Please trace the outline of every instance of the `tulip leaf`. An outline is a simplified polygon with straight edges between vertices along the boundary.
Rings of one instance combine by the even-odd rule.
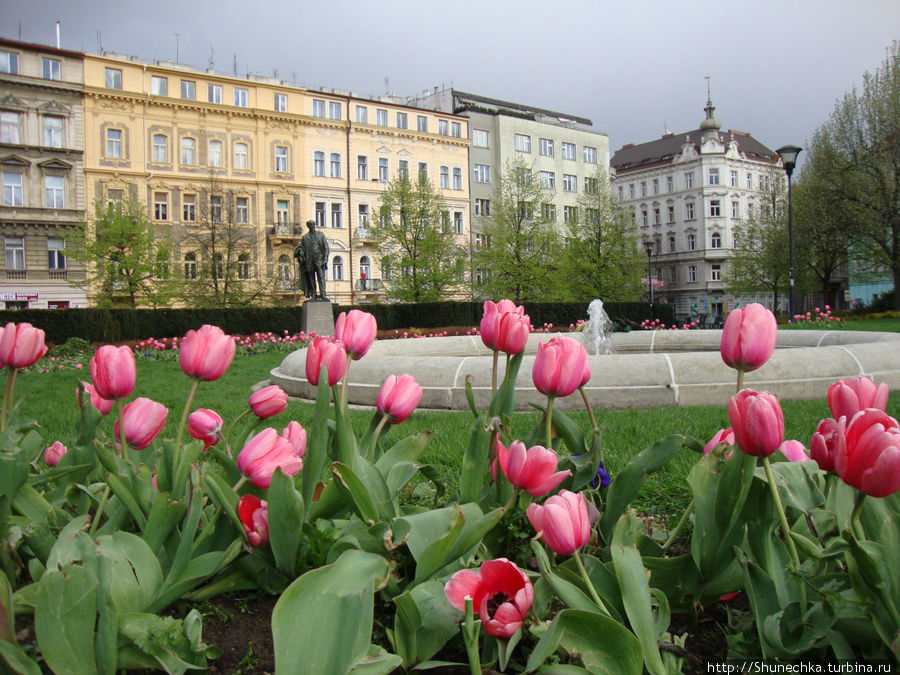
[[[243,529],[238,513],[239,496],[216,471],[205,468],[202,477],[202,483],[205,493],[209,495],[211,500],[230,520],[238,533],[243,534]]]
[[[825,504],[825,496],[816,484],[813,474],[819,470],[817,464],[811,460],[802,462],[779,461],[770,464],[777,488],[785,507],[790,506],[797,509],[803,514],[810,513]],[[756,477],[767,483],[767,478],[763,468],[757,468]]]
[[[328,422],[330,394],[326,378],[320,378],[317,393],[312,425],[308,430],[308,438],[306,451],[303,458],[304,466],[301,473],[303,502],[308,511],[313,508],[316,487],[322,477],[327,460],[327,452],[329,439]]]
[[[114,609],[120,614],[146,611],[163,580],[162,570],[159,562],[151,549],[142,538],[128,532],[120,531],[113,534],[98,537],[96,544],[99,564],[99,582]]]
[[[402,663],[402,659],[397,655],[389,653],[381,647],[376,645],[370,645],[367,654],[354,665],[349,672],[354,675],[388,675],[396,670]]]
[[[146,525],[146,517],[138,504],[131,491],[117,474],[109,472],[106,476],[106,480],[112,491],[119,499],[126,508],[140,530],[143,531]]]
[[[367,488],[366,484],[358,478],[351,468],[339,462],[335,462],[332,466],[332,472],[335,477],[335,485],[348,501],[351,508],[366,524],[373,524],[381,519],[376,504]]]
[[[15,632],[15,608],[13,604],[12,592],[12,588],[8,579],[4,572],[0,569],[0,641],[16,643]]]
[[[24,452],[19,451],[13,453],[5,452],[0,455],[0,496],[4,496],[12,500],[16,495],[19,489],[27,482],[30,468],[30,464],[28,459]]]
[[[274,607],[271,621],[277,672],[295,672],[301,663],[304,675],[331,675],[348,672],[367,655],[373,623],[374,609],[374,590],[388,574],[388,563],[383,557],[356,550],[347,550],[333,563],[310,571],[298,578],[284,591]],[[315,630],[309,630],[311,621],[315,621]]]
[[[13,642],[9,642],[4,640],[0,640],[0,666],[5,666],[5,668],[0,668],[4,672],[8,672],[17,675],[41,675],[41,671],[40,666],[25,653],[23,649]]]
[[[191,559],[186,567],[177,579],[170,581],[168,577],[148,610],[152,612],[157,612],[163,609],[219,572],[236,559],[242,552],[243,540],[236,538],[230,543],[226,549],[203,554]]]
[[[412,588],[393,598],[397,611],[395,622],[395,638],[402,656],[406,667],[427,660],[433,656],[454,636],[459,632],[460,612],[450,605],[444,593],[444,583],[434,580],[430,580]],[[399,645],[403,645],[405,650],[400,650]]]
[[[570,417],[556,407],[552,412],[552,423],[568,450],[572,454],[583,455],[587,454],[589,450],[587,446],[586,438],[580,426]]]
[[[334,405],[335,415],[335,422],[336,430],[333,442],[336,446],[336,457],[341,463],[356,468],[357,459],[360,458],[359,448],[357,442],[356,436],[354,435],[352,425],[345,411],[340,403]]]
[[[278,467],[274,473],[266,495],[268,504],[267,511],[268,517],[269,542],[278,570],[290,577],[295,575],[299,548],[302,538],[304,511],[302,496],[294,487],[293,478],[286,476]]]
[[[625,611],[622,601],[621,593],[612,563],[605,563],[595,557],[581,552],[580,556],[584,567],[590,581],[612,618],[624,624]],[[558,566],[554,570],[558,576],[585,592],[586,586],[582,576],[573,557],[570,558]],[[596,611],[595,606],[591,611]]]
[[[120,667],[127,668],[161,669],[168,673],[182,674],[193,670],[206,670],[207,647],[201,640],[199,629],[200,616],[198,610],[192,610],[183,620],[143,613],[134,613],[123,615],[120,622],[120,635],[125,643],[120,650]]]
[[[419,458],[426,448],[434,433],[426,430],[398,441],[383,455],[373,464],[386,476],[391,467],[400,462],[416,462]]]
[[[493,426],[488,424],[488,419],[483,413],[473,424],[469,444],[464,455],[459,482],[459,490],[460,502],[478,502],[481,496],[485,473],[488,467],[489,450],[494,431]]]
[[[510,357],[507,358],[506,374],[497,392],[494,396],[489,407],[489,415],[492,417],[499,417],[511,415],[515,408],[515,384],[524,355],[524,350]]]
[[[459,510],[467,520],[473,521],[483,516],[483,512],[477,504],[471,503],[459,504],[403,516],[395,520],[405,522],[409,531],[409,536],[406,543],[415,560],[419,561],[426,548],[430,545],[444,536],[453,521],[455,512]],[[400,527],[394,527],[398,532]]]
[[[187,509],[182,501],[172,501],[168,492],[157,492],[148,515],[147,524],[142,534],[143,539],[154,553],[158,551],[169,535],[177,526],[179,521],[184,518]]]
[[[532,539],[531,546],[536,558],[542,577],[561,601],[569,608],[594,612],[598,612],[598,607],[579,586],[565,579],[553,569],[545,549],[536,539]]]
[[[635,636],[622,625],[605,615],[594,612],[574,609],[564,609],[556,615],[530,655],[526,667],[526,673],[538,668],[561,647],[570,653],[578,654],[589,673],[600,675],[641,675],[643,668],[640,643]]]

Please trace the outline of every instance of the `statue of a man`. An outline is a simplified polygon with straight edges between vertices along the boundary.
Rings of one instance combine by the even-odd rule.
[[[325,293],[325,274],[329,253],[329,247],[325,235],[321,232],[316,230],[316,224],[314,220],[307,221],[308,233],[303,236],[300,244],[294,250],[294,256],[297,260],[299,265],[301,287],[307,298],[327,300]],[[318,283],[318,292],[315,290]]]

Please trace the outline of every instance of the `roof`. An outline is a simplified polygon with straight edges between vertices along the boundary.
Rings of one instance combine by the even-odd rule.
[[[679,134],[668,134],[659,139],[640,144],[629,144],[618,150],[610,160],[610,166],[618,172],[627,171],[656,164],[670,162],[680,151],[686,142],[692,143],[698,150],[705,131],[699,129]],[[737,144],[739,151],[749,158],[773,163],[777,162],[778,157],[776,153],[745,132],[731,130],[716,132],[720,141],[727,144],[734,140]]]
[[[499,113],[506,111],[510,111],[514,113],[533,113],[557,118],[563,121],[569,121],[592,126],[592,121],[587,118],[549,110],[517,103],[482,96],[464,92],[454,89],[452,91],[454,99],[454,105],[457,111],[464,110],[470,107],[478,108],[491,107],[498,109],[490,112]]]
[[[24,42],[0,37],[0,46],[45,53],[52,53],[64,56],[83,59],[85,54],[82,52],[56,48],[57,47],[41,44]]]

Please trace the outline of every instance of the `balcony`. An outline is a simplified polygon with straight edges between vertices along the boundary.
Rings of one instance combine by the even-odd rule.
[[[22,280],[26,279],[26,270],[6,270],[6,280]]]
[[[288,279],[278,278],[276,281],[276,291],[280,293],[292,293],[299,290],[299,279]]]
[[[354,244],[361,246],[375,241],[373,229],[370,227],[357,227],[353,232],[353,238]]]
[[[49,270],[49,280],[66,280],[68,275],[67,270],[63,269],[64,270]]]
[[[294,243],[299,242],[304,233],[303,225],[299,223],[278,222],[271,226],[269,231],[273,244],[286,243]]]
[[[377,293],[381,292],[383,288],[383,284],[381,279],[376,279],[370,278],[365,280],[357,279],[355,283],[355,291],[363,293]]]

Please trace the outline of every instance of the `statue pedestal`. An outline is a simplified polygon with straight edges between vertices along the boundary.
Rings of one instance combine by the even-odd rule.
[[[307,334],[314,332],[318,335],[323,336],[333,336],[335,327],[331,300],[308,300],[301,306],[301,330]]]

